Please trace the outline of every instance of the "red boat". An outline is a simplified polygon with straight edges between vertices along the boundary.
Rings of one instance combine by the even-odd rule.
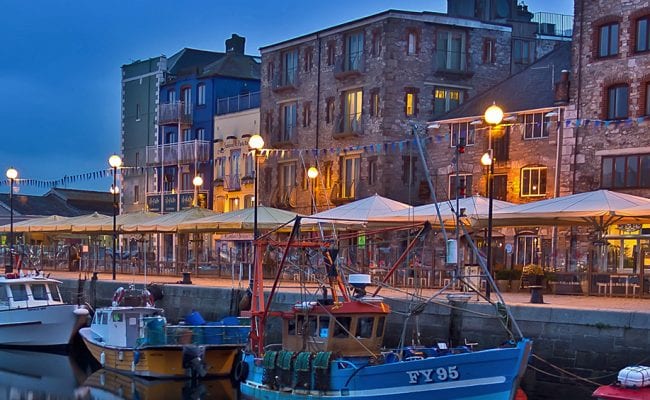
[[[614,384],[608,385],[601,386],[594,391],[592,395],[595,398],[605,400],[650,400],[650,387],[634,388],[624,387],[618,384]]]

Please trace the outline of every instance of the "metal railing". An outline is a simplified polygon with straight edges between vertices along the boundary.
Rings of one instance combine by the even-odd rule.
[[[362,113],[353,113],[339,117],[337,125],[337,133],[344,134],[363,134],[363,122]]]
[[[228,191],[236,191],[241,189],[241,182],[240,177],[237,173],[237,175],[232,174],[234,175],[226,175],[224,181],[224,189]]]
[[[334,69],[334,73],[337,75],[349,73],[356,72],[360,73],[365,72],[365,59],[362,53],[357,53],[355,54],[347,55],[337,62]]]
[[[436,50],[435,52],[436,66],[438,71],[449,72],[462,73],[466,73],[470,71],[467,64],[467,55],[465,51],[459,51],[461,52],[446,50]]]
[[[177,102],[161,104],[159,106],[159,125],[174,124],[192,124],[192,120],[193,116],[191,103],[186,104],[185,102],[177,101]]]
[[[255,108],[260,106],[260,92],[256,91],[236,96],[221,98],[216,100],[216,114],[221,115],[243,111],[249,109]]]
[[[272,83],[273,90],[279,90],[296,88],[300,82],[298,71],[298,68],[296,70],[287,74],[285,73],[281,73],[275,76],[274,77]]]
[[[572,15],[567,15],[544,12],[536,12],[533,17],[532,22],[538,25],[537,33],[541,35],[564,37],[568,38],[572,37],[573,27],[573,21],[574,19]]]
[[[209,161],[210,149],[211,143],[208,141],[192,140],[179,143],[172,143],[154,146],[147,146],[146,151],[147,161],[147,165],[170,165],[179,163],[199,161]]]

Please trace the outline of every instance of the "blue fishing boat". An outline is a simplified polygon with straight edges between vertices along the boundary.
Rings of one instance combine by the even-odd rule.
[[[391,349],[384,348],[387,321],[392,312],[390,306],[378,295],[381,285],[371,295],[365,290],[370,282],[370,275],[356,274],[342,277],[336,266],[336,250],[331,248],[323,249],[323,243],[298,242],[297,246],[311,246],[322,251],[329,286],[320,297],[298,303],[286,312],[269,311],[288,252],[300,224],[298,217],[286,247],[276,280],[266,300],[264,295],[261,264],[254,269],[251,311],[245,315],[251,317],[251,343],[235,370],[235,377],[240,383],[240,391],[246,398],[263,399],[398,399],[402,400],[427,398],[480,400],[497,399],[514,399],[520,381],[524,374],[533,342],[523,337],[515,323],[513,331],[520,333],[498,347],[478,349],[471,345],[455,345],[445,342],[424,346],[401,346]],[[264,325],[271,316],[282,319],[282,344],[277,348],[264,346]],[[411,248],[431,228],[424,225],[388,274],[400,263]],[[256,260],[262,260],[261,247],[258,242]]]

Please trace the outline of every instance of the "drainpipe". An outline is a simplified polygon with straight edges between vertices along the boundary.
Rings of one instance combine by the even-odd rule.
[[[317,40],[318,52],[317,59],[318,57],[317,69],[318,67],[317,75],[317,79],[316,106],[316,131],[315,146],[316,150],[319,150],[319,135],[320,117],[319,119],[320,111],[320,88],[321,66],[321,39],[319,34],[317,34]]]

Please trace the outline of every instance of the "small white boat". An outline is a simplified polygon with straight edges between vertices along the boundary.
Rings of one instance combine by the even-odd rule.
[[[8,273],[0,276],[0,347],[44,348],[66,346],[79,328],[87,322],[88,310],[84,307],[71,304],[66,304],[63,300],[59,287],[63,282],[45,277],[39,274],[25,275],[18,273]]]

